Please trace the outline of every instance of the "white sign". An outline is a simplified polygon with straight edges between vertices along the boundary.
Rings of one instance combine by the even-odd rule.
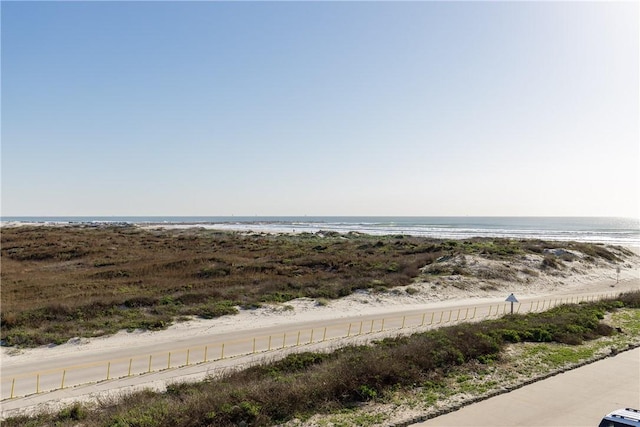
[[[507,298],[505,301],[507,302],[516,303],[518,302],[517,298],[515,297],[513,293],[511,293]]]

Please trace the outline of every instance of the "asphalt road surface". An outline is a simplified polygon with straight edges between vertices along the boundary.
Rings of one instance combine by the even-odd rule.
[[[533,426],[537,427],[556,426],[597,426],[604,415],[616,409],[628,407],[640,409],[640,347],[603,360],[535,383],[502,395],[464,407],[456,411],[413,426],[438,427],[453,426],[462,427]]]
[[[2,400],[11,399],[92,383],[137,376],[140,382],[151,378],[153,373],[178,368],[187,365],[199,365],[204,372],[210,368],[208,362],[248,355],[273,352],[282,349],[292,349],[313,344],[323,347],[334,347],[347,338],[375,339],[383,335],[392,335],[401,330],[407,333],[449,325],[469,320],[475,321],[499,316],[510,311],[510,304],[498,301],[492,303],[474,303],[470,305],[458,305],[453,301],[449,307],[411,309],[383,314],[365,315],[326,320],[288,323],[267,327],[186,337],[182,339],[93,351],[51,356],[40,360],[3,358],[0,382],[0,396]],[[523,312],[544,310],[551,304],[560,303],[566,299],[544,297],[523,300],[520,306]],[[180,377],[180,372],[175,372],[176,377]]]
[[[383,315],[346,317],[340,319],[279,325],[270,327],[186,338],[177,342],[164,342],[136,347],[121,348],[89,354],[83,353],[41,360],[16,361],[2,360],[0,389],[2,416],[36,406],[94,395],[114,390],[124,391],[148,386],[162,389],[165,383],[191,377],[202,378],[217,370],[250,363],[258,358],[273,358],[286,352],[336,347],[347,341],[376,339],[382,335],[397,334],[401,329],[407,333],[422,329],[444,326],[460,321],[498,316],[509,310],[502,299],[499,311],[496,303],[461,305],[452,302],[449,307],[433,309],[425,308],[400,311]],[[544,300],[550,301],[549,297],[522,300],[522,312],[544,310]]]

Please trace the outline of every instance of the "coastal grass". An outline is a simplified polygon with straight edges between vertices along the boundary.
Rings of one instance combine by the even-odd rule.
[[[367,403],[376,402],[389,404],[401,393],[413,392],[423,404],[434,405],[454,394],[477,395],[488,392],[497,385],[497,377],[490,377],[508,357],[507,349],[516,345],[539,345],[539,351],[529,350],[528,355],[556,368],[577,362],[593,354],[592,349],[582,350],[580,344],[601,337],[615,337],[621,333],[601,320],[624,310],[618,319],[637,324],[640,305],[640,291],[603,301],[559,306],[542,313],[516,314],[477,323],[467,323],[401,337],[386,338],[368,345],[344,347],[330,353],[310,352],[292,354],[280,360],[238,371],[228,372],[203,382],[171,384],[164,393],[144,391],[91,406],[77,403],[58,412],[10,418],[4,421],[6,426],[135,426],[231,426],[244,425],[267,426],[308,419],[315,414],[327,414],[333,425],[367,425],[384,421],[384,414],[358,411]]]
[[[398,286],[411,285],[415,280],[453,274],[470,274],[466,267],[443,262],[459,255],[475,255],[489,259],[508,261],[529,254],[546,255],[532,275],[546,269],[563,269],[568,262],[566,257],[545,254],[545,250],[556,247],[558,243],[533,240],[489,239],[441,240],[407,236],[374,236],[352,233],[321,232],[292,235],[225,232],[196,228],[183,230],[143,229],[133,226],[80,226],[59,227],[38,226],[4,227],[1,234],[2,284],[0,324],[2,344],[10,346],[33,346],[63,343],[74,337],[95,337],[133,329],[157,330],[165,328],[173,322],[194,316],[210,318],[237,313],[238,308],[254,309],[266,303],[283,303],[299,297],[313,298],[321,304],[363,289],[379,292],[387,292]],[[623,247],[612,251],[603,245],[565,242],[562,247],[581,251],[594,260],[616,263],[628,254]],[[514,273],[505,267],[483,272],[485,279],[512,279]],[[410,295],[417,290],[408,286],[406,292]]]

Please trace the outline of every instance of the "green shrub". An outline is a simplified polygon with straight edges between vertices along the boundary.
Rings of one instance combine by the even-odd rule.
[[[561,267],[561,263],[555,256],[551,255],[546,255],[543,259],[541,265],[543,269],[558,269]]]
[[[214,302],[204,305],[199,308],[195,310],[195,314],[203,318],[208,319],[219,317],[224,315],[237,314],[238,310],[236,307],[234,302],[230,301],[221,301],[219,302]]]
[[[59,421],[71,420],[74,421],[81,421],[87,417],[87,411],[83,405],[79,403],[74,403],[74,404],[59,411],[56,418]]]

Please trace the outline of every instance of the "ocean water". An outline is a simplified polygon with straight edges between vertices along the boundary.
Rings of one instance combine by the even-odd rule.
[[[548,240],[602,243],[640,247],[640,220],[630,218],[598,217],[386,217],[257,217],[216,217],[198,216],[174,217],[170,216],[134,217],[1,217],[2,225],[21,223],[56,224],[77,224],[123,223],[181,228],[196,226],[211,229],[246,231],[295,233],[304,232],[333,231],[342,233],[357,232],[375,235],[409,235],[451,239],[461,239],[473,237],[527,238]]]

